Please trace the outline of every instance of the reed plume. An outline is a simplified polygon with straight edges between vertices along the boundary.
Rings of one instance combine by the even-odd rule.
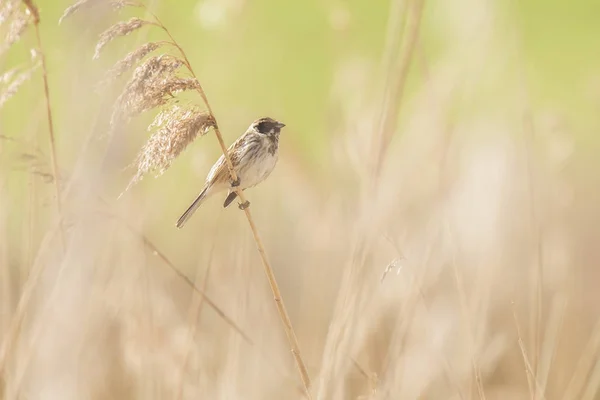
[[[0,33],[4,39],[0,44],[0,56],[4,54],[9,48],[19,40],[27,28],[33,21],[32,14],[29,12],[27,7],[23,7],[23,3],[19,0],[8,0],[0,5]]]
[[[126,36],[134,32],[144,26],[152,23],[152,22],[143,20],[135,17],[125,22],[120,22],[112,26],[104,32],[100,34],[98,42],[95,49],[94,59],[98,59],[103,48],[113,40],[118,37],[122,36]]]
[[[149,54],[158,49],[161,45],[161,43],[150,42],[145,44],[126,55],[123,59],[119,61],[110,69],[106,73],[101,86],[111,83],[128,71],[136,64]]]
[[[34,73],[39,67],[41,63],[34,61],[33,65],[25,67],[17,67],[10,70],[0,76],[0,108],[10,99],[15,95],[23,84],[29,81]]]
[[[14,44],[18,42],[26,30],[35,20],[35,16],[24,3],[19,0],[8,0],[0,4],[0,36],[4,38],[0,43],[0,57],[2,57]],[[8,70],[0,75],[0,108],[11,98],[15,95],[23,84],[30,80],[34,72],[40,66],[39,61],[38,52],[32,50],[31,55],[31,60],[29,65],[21,65]]]
[[[126,190],[143,178],[145,174],[156,171],[158,176],[163,174],[186,147],[199,135],[205,135],[215,124],[214,119],[211,115],[195,106],[182,106],[176,105],[161,112],[156,117],[152,124],[148,126],[148,130],[156,130],[142,149],[137,158],[136,163],[139,169],[129,184]]]
[[[110,124],[110,133],[123,124],[129,123],[132,118],[149,111],[159,110],[155,120],[147,129],[153,133],[135,160],[136,172],[125,190],[129,189],[148,173],[155,171],[160,175],[166,171],[176,157],[181,154],[194,139],[205,134],[215,123],[210,113],[197,106],[184,107],[177,104],[177,95],[183,91],[198,90],[202,87],[197,79],[189,74],[190,67],[188,62],[178,54],[168,52],[147,58],[151,53],[165,45],[170,45],[172,49],[177,47],[173,40],[159,42],[149,42],[130,52],[109,69],[98,86],[100,88],[112,83],[133,69],[133,72],[114,103]],[[99,35],[93,58],[99,58],[104,48],[115,39],[128,35],[145,26],[164,28],[155,17],[155,22],[134,17],[126,21],[121,21],[111,26]],[[121,1],[82,0],[67,8],[60,21],[79,11],[101,5],[109,5],[116,10],[126,6],[143,7],[142,3]],[[182,67],[186,67],[188,74],[182,71]]]

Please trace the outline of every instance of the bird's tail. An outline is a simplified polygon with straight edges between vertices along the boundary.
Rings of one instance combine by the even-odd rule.
[[[187,221],[194,213],[203,202],[207,196],[208,192],[209,186],[206,186],[190,206],[183,214],[178,220],[176,224],[177,228],[182,228]]]

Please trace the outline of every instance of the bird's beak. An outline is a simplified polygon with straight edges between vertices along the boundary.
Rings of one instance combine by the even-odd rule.
[[[281,122],[277,122],[276,126],[280,129],[286,126],[285,124]]]

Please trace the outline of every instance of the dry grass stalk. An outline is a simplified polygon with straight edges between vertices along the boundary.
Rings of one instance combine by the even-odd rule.
[[[22,0],[22,1],[25,5],[27,8],[28,13],[32,16],[33,22],[34,24],[38,24],[40,20],[39,10],[38,9],[35,5],[32,0]]]
[[[32,0],[24,0],[23,3],[27,9],[28,20],[34,24],[37,43],[37,50],[32,53],[34,58],[39,56],[42,70],[44,90],[46,105],[50,147],[51,151],[52,172],[54,177],[54,184],[58,217],[57,229],[59,233],[61,245],[64,251],[65,247],[65,240],[62,213],[60,190],[59,184],[60,178],[58,171],[58,166],[56,152],[54,128],[50,98],[48,80],[48,73],[41,38],[39,27],[40,20],[39,11]],[[38,268],[34,267],[27,281],[16,310],[10,324],[9,331],[4,340],[0,349],[0,376],[3,372],[6,365],[7,352],[12,349],[12,345],[17,337],[26,312],[29,306],[29,302],[34,288],[44,269],[43,264]],[[27,80],[33,71],[33,67],[27,75],[20,74],[28,78],[24,80]],[[18,77],[15,81],[19,81]]]
[[[368,207],[362,207],[366,215],[370,215],[372,206],[372,194],[379,183],[378,178],[391,137],[396,129],[400,103],[406,82],[419,29],[424,0],[401,1],[391,1],[386,38],[384,65],[381,102],[378,108],[380,111],[373,130],[372,156],[367,165],[372,166],[370,180],[367,184],[370,188],[361,192],[368,197],[362,199],[363,203],[369,203]],[[364,227],[349,246],[350,251],[349,264],[345,269],[341,286],[337,299],[334,314],[339,315],[337,324],[332,324],[325,347],[321,372],[321,381],[317,398],[324,399],[331,395],[331,387],[342,371],[345,360],[338,355],[348,351],[349,339],[348,331],[357,323],[356,317],[345,310],[355,308],[360,301],[360,295],[354,294],[354,289],[364,278],[363,266],[368,256],[367,250],[372,246],[372,227],[370,222]],[[358,219],[370,220],[370,217],[359,216]],[[406,33],[405,24],[409,25]],[[401,53],[401,47],[405,50]]]
[[[212,116],[195,106],[185,107],[176,105],[159,113],[152,124],[147,128],[150,130],[157,129],[151,137],[141,151],[136,161],[137,167],[137,172],[125,191],[141,180],[145,174],[156,171],[158,176],[162,175],[172,163],[196,137],[205,135],[215,123]]]
[[[59,228],[61,243],[64,249],[66,244],[63,223],[63,216],[61,203],[60,180],[58,163],[56,151],[54,125],[53,120],[53,116],[50,98],[50,93],[48,79],[48,72],[46,64],[45,52],[43,50],[39,26],[40,22],[39,11],[32,0],[25,0],[24,2],[29,12],[33,17],[33,21],[37,44],[37,50],[34,54],[39,54],[40,62],[42,70],[42,74],[44,90],[44,95],[46,103],[46,111],[48,127],[48,131],[51,154],[52,171],[55,178],[54,183],[57,209],[59,221]]]
[[[51,169],[46,160],[47,158],[43,151],[32,143],[11,137],[10,136],[0,135],[0,141],[16,144],[21,148],[26,150],[17,151],[16,157],[3,157],[0,166],[12,171],[27,171],[32,175],[40,177],[46,183],[52,183],[54,179]]]
[[[181,375],[178,392],[176,398],[178,400],[183,399],[184,388],[185,384],[185,376],[187,372],[190,361],[193,346],[196,334],[199,327],[199,322],[204,303],[204,298],[201,296],[192,296],[192,305],[191,303],[188,313],[188,323],[191,327],[188,338],[187,348],[181,368]],[[208,288],[208,282],[213,262],[213,255],[215,250],[216,240],[212,244],[209,254],[206,271],[203,278],[202,291],[206,292]],[[197,273],[196,281],[198,279],[199,272]],[[215,234],[215,238],[219,235]]]
[[[128,21],[124,22],[120,22],[112,26],[100,34],[98,42],[95,49],[94,59],[98,59],[103,48],[113,40],[118,37],[126,36],[146,25],[154,23],[134,17]]]
[[[117,215],[113,215],[113,217],[120,221],[129,229],[139,237],[144,244],[152,253],[154,255],[158,257],[199,296],[214,310],[217,314],[222,319],[234,330],[249,344],[253,346],[254,342],[234,321],[234,320],[225,313],[206,293],[204,289],[200,289],[197,285],[169,260],[169,259],[150,239],[130,225],[121,217]]]
[[[385,79],[381,111],[376,128],[376,138],[374,152],[374,177],[378,176],[382,167],[386,152],[390,142],[396,130],[400,104],[402,99],[420,30],[421,16],[424,5],[424,0],[414,0],[406,3],[409,10],[407,25],[407,32],[405,35],[402,50],[395,60],[389,55],[390,63],[394,65],[390,70]],[[394,37],[389,37],[389,42],[394,46],[396,41]],[[392,52],[396,50],[392,48]]]

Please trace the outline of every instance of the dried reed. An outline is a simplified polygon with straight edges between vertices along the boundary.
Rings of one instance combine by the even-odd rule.
[[[32,53],[35,57],[39,57],[42,70],[49,140],[51,152],[52,171],[58,217],[58,231],[62,248],[66,250],[66,241],[64,231],[60,187],[60,179],[56,151],[54,127],[48,81],[48,73],[39,29],[40,19],[39,11],[32,0],[23,0],[22,4],[26,7],[24,14],[16,11],[21,8],[11,0],[5,5],[10,11],[0,10],[0,22],[12,15],[17,14],[15,18],[18,22],[9,28],[9,38],[7,42],[10,45],[16,41],[30,22],[34,25],[37,44],[37,50]],[[18,335],[21,326],[36,282],[43,271],[43,266],[32,271],[18,303],[17,309],[11,320],[9,331],[0,348],[0,375],[2,375],[6,366],[7,353]],[[33,68],[20,75],[22,81],[17,77],[11,86],[13,94],[23,81],[30,78]],[[0,104],[6,95],[0,95]],[[9,86],[9,98],[11,91]]]
[[[40,64],[35,62],[33,65],[23,70],[17,74],[18,68],[11,69],[0,77],[0,84],[5,82],[5,87],[0,92],[0,108],[17,93],[21,86],[26,82],[30,80],[34,72],[39,68]]]
[[[161,43],[156,43],[150,42],[146,43],[137,49],[131,52],[124,58],[116,63],[106,74],[102,84],[110,83],[132,68],[133,66],[149,54],[157,49],[161,46]]]
[[[417,41],[421,22],[421,15],[425,0],[413,0],[404,3],[402,6],[408,9],[406,25],[408,31],[405,36],[399,35],[392,30],[388,32],[386,49],[387,53],[388,69],[383,86],[383,92],[379,117],[375,131],[376,132],[375,145],[373,157],[374,169],[373,174],[376,178],[380,173],[387,149],[396,129],[399,109]],[[396,42],[401,36],[403,40],[401,50],[394,47],[400,44]],[[389,25],[391,29],[401,25],[392,21]],[[391,19],[395,17],[392,13]]]
[[[200,110],[194,106],[184,107],[176,105],[171,108],[163,110],[157,115],[153,123],[149,125],[148,130],[157,129],[142,149],[137,159],[137,172],[129,184],[125,191],[142,179],[145,174],[157,170],[157,176],[162,175],[186,147],[199,135],[205,135],[215,124],[213,117],[209,114]]]
[[[23,0],[26,6],[33,17],[33,21],[34,25],[37,44],[41,64],[44,89],[44,93],[46,104],[46,110],[48,129],[48,135],[51,153],[52,172],[54,176],[54,185],[59,224],[59,229],[62,246],[66,249],[66,241],[63,223],[63,214],[61,200],[60,179],[57,154],[56,149],[52,107],[50,97],[50,91],[48,81],[48,72],[45,55],[42,44],[40,30],[39,26],[40,22],[39,12],[32,0]]]
[[[198,136],[204,135],[212,126],[225,158],[229,172],[233,181],[238,180],[234,170],[212,109],[203,88],[198,80],[184,51],[158,17],[147,9],[143,3],[132,2],[124,4],[144,8],[155,20],[151,22],[136,19],[119,23],[108,29],[100,36],[95,56],[99,55],[100,50],[110,41],[116,37],[125,35],[145,25],[152,24],[163,30],[169,40],[165,42],[173,46],[177,50],[179,57],[168,54],[153,57],[137,67],[132,76],[114,105],[111,123],[112,128],[143,112],[159,107],[168,106],[178,92],[194,89],[201,97],[207,110],[207,114],[194,107],[186,110],[176,105],[161,111],[155,122],[149,126],[149,130],[158,128],[157,132],[151,137],[136,160],[137,172],[126,190],[141,179],[148,172],[158,170],[160,174],[164,172],[175,158]],[[279,315],[304,387],[307,398],[311,398],[309,376],[300,352],[299,345],[272,269],[268,260],[265,249],[249,209],[245,207],[244,211],[254,237],[269,284],[271,288]],[[149,43],[124,57],[107,75],[109,81],[119,76],[158,47]],[[91,5],[95,2],[82,0],[67,9],[61,18],[61,21],[84,6]],[[182,65],[192,77],[181,77],[176,74]],[[243,193],[239,188],[236,192],[242,204],[247,202]],[[119,2],[118,8],[125,3]]]
[[[4,53],[14,44],[19,40],[27,28],[33,21],[36,15],[28,11],[28,8],[23,9],[22,4],[20,0],[8,0],[0,5],[0,28],[8,22],[8,26],[2,30],[3,40],[0,44],[0,56]]]
[[[385,48],[383,81],[380,88],[381,96],[378,119],[374,121],[372,151],[367,162],[371,179],[365,184],[369,189],[361,191],[366,198],[361,199],[360,210],[365,214],[364,218],[359,215],[358,220],[370,221],[373,193],[378,190],[379,176],[390,140],[396,129],[396,122],[398,118],[400,101],[402,96],[419,30],[424,0],[414,0],[406,1],[398,0],[390,2],[390,8]],[[348,347],[352,341],[353,336],[347,332],[357,323],[358,314],[346,312],[350,309],[358,309],[362,297],[354,291],[358,283],[364,279],[364,265],[368,256],[368,249],[373,246],[373,222],[366,222],[358,231],[349,247],[349,256],[345,267],[340,290],[336,301],[335,313],[341,315],[336,324],[332,324],[325,347],[319,389],[316,397],[320,400],[331,398],[334,383],[345,371],[349,366],[347,355]],[[405,23],[410,24],[408,35],[401,36]],[[403,18],[409,19],[406,23]]]
[[[112,26],[104,32],[100,34],[99,39],[96,46],[94,56],[93,58],[96,59],[100,57],[100,54],[103,48],[113,40],[117,38],[117,37],[126,36],[134,32],[142,27],[146,25],[152,25],[153,23],[149,21],[146,21],[135,17],[125,22],[120,22]]]

